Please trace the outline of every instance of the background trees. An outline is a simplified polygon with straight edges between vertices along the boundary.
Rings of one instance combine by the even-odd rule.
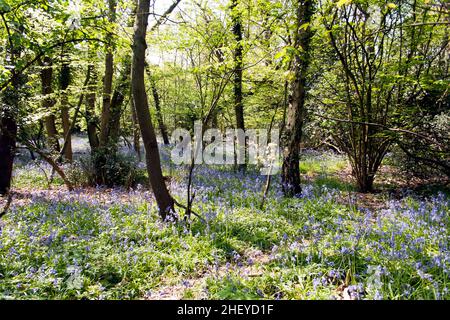
[[[424,96],[430,96],[430,90],[437,90],[441,92],[440,98],[448,99],[442,89],[438,89],[446,76],[440,72],[433,73],[433,66],[441,65],[443,54],[442,47],[448,47],[448,38],[440,22],[443,14],[446,10],[444,4],[414,1],[396,4],[392,2],[380,1],[374,3],[367,1],[341,1],[336,4],[324,1],[320,7],[320,42],[327,38],[329,45],[322,59],[322,65],[319,69],[322,74],[315,83],[315,96],[312,103],[321,107],[318,116],[329,121],[326,125],[336,144],[348,155],[359,190],[365,192],[373,190],[374,178],[387,152],[396,144],[404,149],[407,141],[423,144],[425,140],[437,147],[429,134],[419,129],[409,115],[425,114],[424,105],[419,103]],[[423,117],[419,122],[425,124]],[[442,109],[448,109],[448,105]]]
[[[169,5],[155,0],[147,3],[151,31],[141,35],[148,45],[144,58],[145,73],[139,81],[150,105],[136,105],[131,88],[133,30],[135,3],[126,0],[84,1],[23,1],[0,1],[2,66],[0,70],[1,107],[0,164],[3,173],[0,179],[0,192],[5,193],[9,187],[16,140],[42,154],[58,168],[79,157],[71,144],[71,133],[87,134],[91,148],[89,163],[92,174],[91,183],[111,186],[123,183],[119,167],[135,167],[136,163],[127,165],[119,150],[122,144],[134,144],[134,152],[140,156],[138,123],[143,111],[148,110],[163,144],[169,144],[170,132],[179,126],[193,131],[195,120],[203,120],[208,127],[229,128],[281,128],[284,153],[282,183],[286,196],[301,192],[299,164],[302,146],[328,146],[347,154],[358,189],[366,193],[374,189],[374,178],[389,151],[401,162],[415,164],[410,168],[419,171],[425,165],[434,171],[449,175],[448,19],[449,7],[444,1],[412,0],[405,1],[343,0],[298,1],[286,0],[175,1]]]

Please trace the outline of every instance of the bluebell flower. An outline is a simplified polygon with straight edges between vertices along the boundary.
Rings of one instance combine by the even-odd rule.
[[[381,292],[377,290],[374,296],[374,300],[383,300],[383,296]]]
[[[321,279],[319,278],[314,278],[313,281],[313,287],[315,291],[317,289],[317,285],[318,287],[321,283]]]

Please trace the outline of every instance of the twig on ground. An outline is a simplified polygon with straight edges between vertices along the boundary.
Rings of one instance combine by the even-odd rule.
[[[190,213],[197,217],[201,222],[205,224],[207,223],[205,219],[198,214],[194,212],[191,208],[189,209],[188,208],[188,207],[180,203],[174,199],[173,198],[175,205],[176,205],[181,208],[185,210],[189,210],[190,211]]]

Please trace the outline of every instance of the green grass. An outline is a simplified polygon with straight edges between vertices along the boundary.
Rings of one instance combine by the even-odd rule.
[[[65,185],[63,181],[58,174],[54,174],[51,180],[51,169],[47,168],[49,166],[39,162],[37,166],[36,164],[30,165],[15,165],[13,173],[14,173],[13,177],[12,186],[14,188],[30,188],[28,187],[37,188],[48,188],[50,184],[52,187]]]
[[[330,153],[330,154],[325,153],[323,154],[310,154],[302,155],[302,158],[300,162],[300,172],[310,176],[318,174],[333,174],[342,170],[347,167],[348,163],[345,157],[338,155]]]
[[[336,177],[332,176],[324,175],[319,175],[316,179],[315,177],[314,183],[319,186],[325,186],[331,189],[336,189],[342,191],[356,191],[356,187],[351,183],[346,182],[342,181]]]

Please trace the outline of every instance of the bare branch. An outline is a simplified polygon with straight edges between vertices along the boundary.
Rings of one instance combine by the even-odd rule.
[[[151,28],[149,28],[148,32],[152,32],[166,21],[168,20],[168,17],[181,1],[182,0],[176,0],[160,17],[156,22]]]
[[[330,117],[325,116],[315,113],[310,112],[312,115],[325,119],[340,122],[355,124],[363,125],[380,127],[388,131],[405,133],[407,134],[416,136],[443,147],[444,147],[444,145],[437,141],[429,137],[409,130],[397,128],[391,128],[385,125],[377,123],[368,122],[356,121],[345,119],[341,119]]]

